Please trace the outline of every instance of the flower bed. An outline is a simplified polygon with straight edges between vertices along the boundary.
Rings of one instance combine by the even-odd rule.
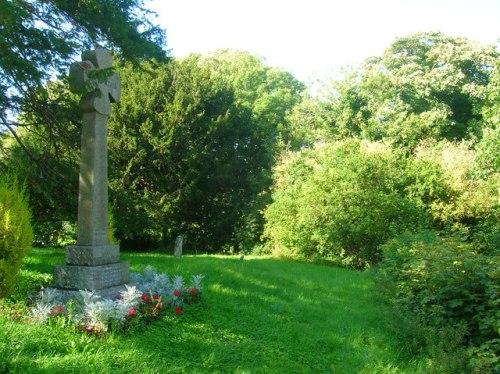
[[[183,306],[200,300],[203,292],[201,282],[204,276],[200,275],[192,276],[191,283],[187,287],[182,276],[175,276],[171,279],[168,275],[157,273],[152,267],[148,266],[143,269],[143,274],[135,273],[130,274],[130,284],[125,285],[125,290],[116,295],[113,299],[104,299],[93,291],[80,290],[76,298],[63,302],[64,294],[60,290],[53,288],[46,288],[41,290],[35,303],[31,310],[31,315],[34,320],[43,323],[50,323],[64,321],[64,325],[74,326],[79,331],[89,334],[102,335],[112,331],[125,330],[133,326],[159,317],[172,310],[176,315],[182,314]]]

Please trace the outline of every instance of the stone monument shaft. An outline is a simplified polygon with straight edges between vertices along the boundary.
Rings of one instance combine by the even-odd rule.
[[[83,114],[83,122],[81,148],[79,187],[78,216],[78,234],[77,245],[83,246],[108,245],[108,211],[107,158],[107,116],[96,112],[88,112]]]
[[[73,63],[70,68],[70,91],[84,94],[79,104],[83,115],[82,128],[78,211],[78,235],[76,245],[66,247],[65,265],[56,266],[54,270],[54,280],[57,287],[69,290],[85,289],[102,291],[102,294],[111,293],[129,280],[129,265],[125,262],[119,262],[119,246],[108,242],[108,190],[107,119],[111,111],[111,103],[119,100],[121,87],[118,75],[111,72],[112,56],[104,50],[95,50],[82,53],[82,62]]]

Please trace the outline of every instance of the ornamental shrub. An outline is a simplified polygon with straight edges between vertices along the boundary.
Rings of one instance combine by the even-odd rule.
[[[265,212],[266,223],[264,235],[269,239],[267,245],[274,255],[309,259],[326,258],[339,264],[357,268],[367,267],[379,261],[380,257],[378,246],[402,230],[415,228],[426,224],[425,214],[404,194],[404,160],[388,147],[381,143],[365,142],[354,140],[321,145],[295,153],[288,154],[275,169],[275,188],[273,194],[273,201]]]
[[[439,328],[448,326],[466,329],[465,341],[470,347],[472,365],[482,372],[492,372],[499,362],[494,359],[500,348],[500,300],[498,296],[500,290],[499,255],[485,255],[475,251],[472,244],[464,242],[461,238],[453,237],[438,238],[431,232],[416,234],[404,234],[381,246],[383,251],[384,259],[380,267],[382,271],[396,286],[396,303],[417,315],[423,325]]]
[[[30,221],[31,217],[27,200],[24,196],[24,190],[19,188],[14,178],[8,176],[0,177],[0,299],[9,295],[13,288],[16,276],[22,264],[23,259],[27,254],[33,242],[33,234]]]

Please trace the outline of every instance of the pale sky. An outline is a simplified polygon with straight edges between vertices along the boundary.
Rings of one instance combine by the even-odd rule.
[[[145,5],[159,14],[156,22],[166,29],[168,46],[174,57],[183,57],[193,52],[205,54],[213,50],[227,48],[243,50],[264,58],[267,65],[279,67],[291,72],[299,79],[306,81],[313,78],[321,78],[346,66],[354,65],[369,57],[380,55],[396,38],[423,31],[439,31],[454,37],[466,37],[484,44],[499,45],[500,33],[500,0],[348,0],[344,1],[330,0],[149,0]]]

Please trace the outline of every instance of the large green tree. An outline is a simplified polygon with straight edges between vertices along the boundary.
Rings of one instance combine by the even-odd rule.
[[[261,191],[271,184],[270,171],[276,150],[281,126],[286,126],[285,114],[290,106],[299,101],[303,86],[288,73],[267,67],[257,58],[246,53],[222,51],[210,56],[195,55],[166,64],[145,63],[139,70],[128,64],[120,69],[123,82],[123,96],[110,120],[111,176],[117,233],[122,239],[163,241],[165,247],[180,234],[185,236],[187,245],[203,250],[219,250],[224,247],[238,247],[237,230],[249,208]]]
[[[436,139],[459,140],[476,137],[481,138],[485,123],[484,115],[493,115],[481,110],[485,100],[485,89],[498,66],[500,54],[493,46],[485,46],[463,38],[454,38],[435,32],[430,33],[421,33],[398,39],[380,56],[368,59],[359,69],[349,72],[344,80],[335,82],[329,86],[330,92],[321,103],[331,114],[329,138],[343,138],[352,136],[375,140],[389,140],[400,146],[413,148],[423,139]],[[324,137],[324,133],[320,131],[319,136]],[[489,97],[495,97],[490,91]]]
[[[46,136],[54,136],[50,139],[55,145],[60,143],[56,137],[64,136],[67,123],[67,111],[61,111],[60,100],[48,92],[47,83],[50,79],[57,78],[64,81],[69,63],[78,58],[82,50],[100,47],[112,50],[127,60],[155,57],[161,59],[166,58],[164,31],[151,23],[152,13],[144,9],[142,0],[0,0],[0,135],[5,136],[6,129],[25,148],[25,152],[41,169],[47,160],[38,159],[17,133],[20,127],[25,127],[33,131],[44,131]],[[16,117],[23,112],[22,120]],[[46,128],[42,130],[34,129],[40,127]]]

